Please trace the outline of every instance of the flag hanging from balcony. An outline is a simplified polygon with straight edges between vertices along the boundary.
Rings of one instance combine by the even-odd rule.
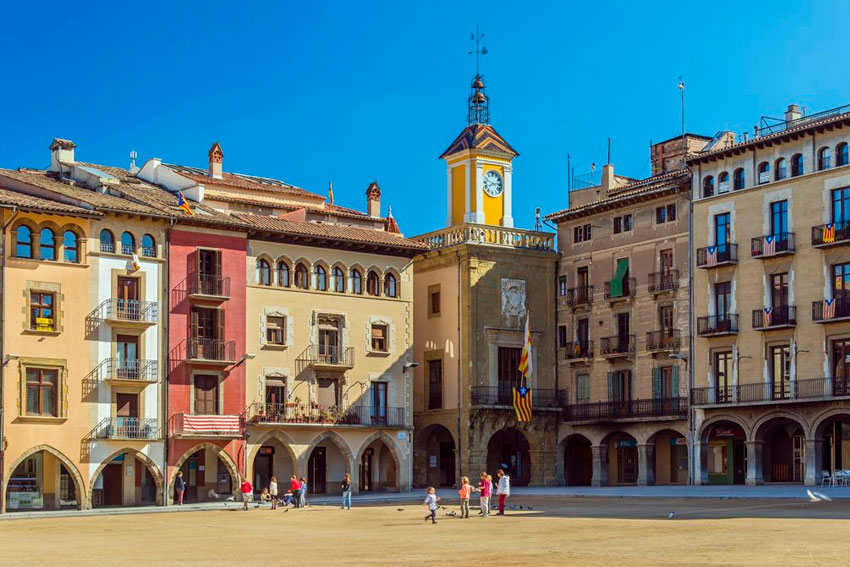
[[[527,422],[531,421],[532,409],[532,390],[524,386],[512,387],[513,404],[517,417],[517,422]]]
[[[706,250],[706,266],[715,266],[717,263],[717,246],[709,246]]]
[[[764,242],[765,242],[764,247],[764,256],[770,256],[775,255],[776,251],[776,236],[770,235],[765,237]]]
[[[531,348],[532,349],[530,330],[530,314],[526,316],[523,346],[518,369],[522,376],[520,387],[512,387],[513,399],[513,405],[516,412],[518,422],[527,422],[531,420],[532,408],[532,393],[531,389],[527,387],[528,379],[532,372]]]
[[[530,313],[526,318],[526,319],[522,352],[518,369],[522,375],[522,381],[523,385],[527,385],[528,378],[532,372],[531,351],[532,347],[530,333]]]
[[[183,433],[228,434],[238,435],[241,434],[240,415],[183,415]]]
[[[833,243],[835,240],[835,223],[828,223],[823,226],[822,237],[822,241],[825,243]]]
[[[138,255],[134,253],[132,256],[132,261],[131,266],[134,271],[138,271],[141,267]]]
[[[835,298],[831,299],[823,299],[823,319],[831,319],[835,317]]]
[[[765,308],[764,309],[764,326],[767,327],[771,326],[772,316],[773,312],[773,308],[771,307],[767,307]]]
[[[193,216],[194,214],[188,202],[182,192],[183,191],[178,191],[178,207],[184,211],[187,215]]]

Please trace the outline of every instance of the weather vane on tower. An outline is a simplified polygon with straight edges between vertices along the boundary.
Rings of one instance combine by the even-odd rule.
[[[470,34],[470,39],[475,42],[475,49],[468,54],[475,54],[476,58],[476,74],[471,86],[471,92],[468,102],[469,106],[468,111],[468,124],[485,124],[489,123],[489,99],[484,90],[483,78],[480,73],[480,57],[488,53],[487,47],[481,44],[485,34],[478,32],[478,26],[476,26],[476,31]]]

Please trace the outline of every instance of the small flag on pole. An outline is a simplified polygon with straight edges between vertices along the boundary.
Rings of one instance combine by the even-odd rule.
[[[706,266],[715,266],[717,263],[717,246],[709,246],[706,250],[707,254],[706,255]]]
[[[328,198],[329,204],[333,205],[334,203],[334,198],[332,185],[332,181],[329,181],[329,187]]]
[[[767,307],[765,308],[764,309],[764,326],[766,327],[770,327],[771,325],[773,312],[773,308],[771,307]]]
[[[181,190],[178,193],[178,207],[184,211],[184,212],[189,215],[193,217],[194,213],[185,197]]]
[[[823,299],[823,319],[831,319],[835,317],[835,298],[831,299]]]
[[[835,223],[828,223],[823,226],[823,230],[822,239],[824,243],[833,243],[835,240]]]
[[[765,256],[770,256],[775,255],[776,251],[776,237],[773,235],[765,236],[764,253]]]

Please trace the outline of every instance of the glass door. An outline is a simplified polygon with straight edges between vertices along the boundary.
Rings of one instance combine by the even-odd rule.
[[[118,299],[116,308],[120,319],[138,320],[140,317],[138,289],[138,278],[118,277],[117,286]]]
[[[832,369],[833,395],[846,395],[850,394],[850,339],[841,339],[832,341]]]
[[[371,410],[372,421],[379,423],[386,423],[387,419],[387,394],[388,386],[387,382],[373,382],[371,386],[372,401]]]
[[[790,399],[790,348],[787,344],[782,346],[773,346],[769,348],[771,364],[771,371],[772,393],[773,399]]]
[[[138,336],[128,335],[117,335],[117,377],[124,379],[140,379],[140,368],[138,356]]]

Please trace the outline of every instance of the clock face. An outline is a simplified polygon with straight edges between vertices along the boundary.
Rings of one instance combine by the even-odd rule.
[[[497,197],[502,193],[503,187],[503,180],[500,174],[494,170],[490,170],[485,173],[483,177],[483,189],[486,194],[492,197]]]

